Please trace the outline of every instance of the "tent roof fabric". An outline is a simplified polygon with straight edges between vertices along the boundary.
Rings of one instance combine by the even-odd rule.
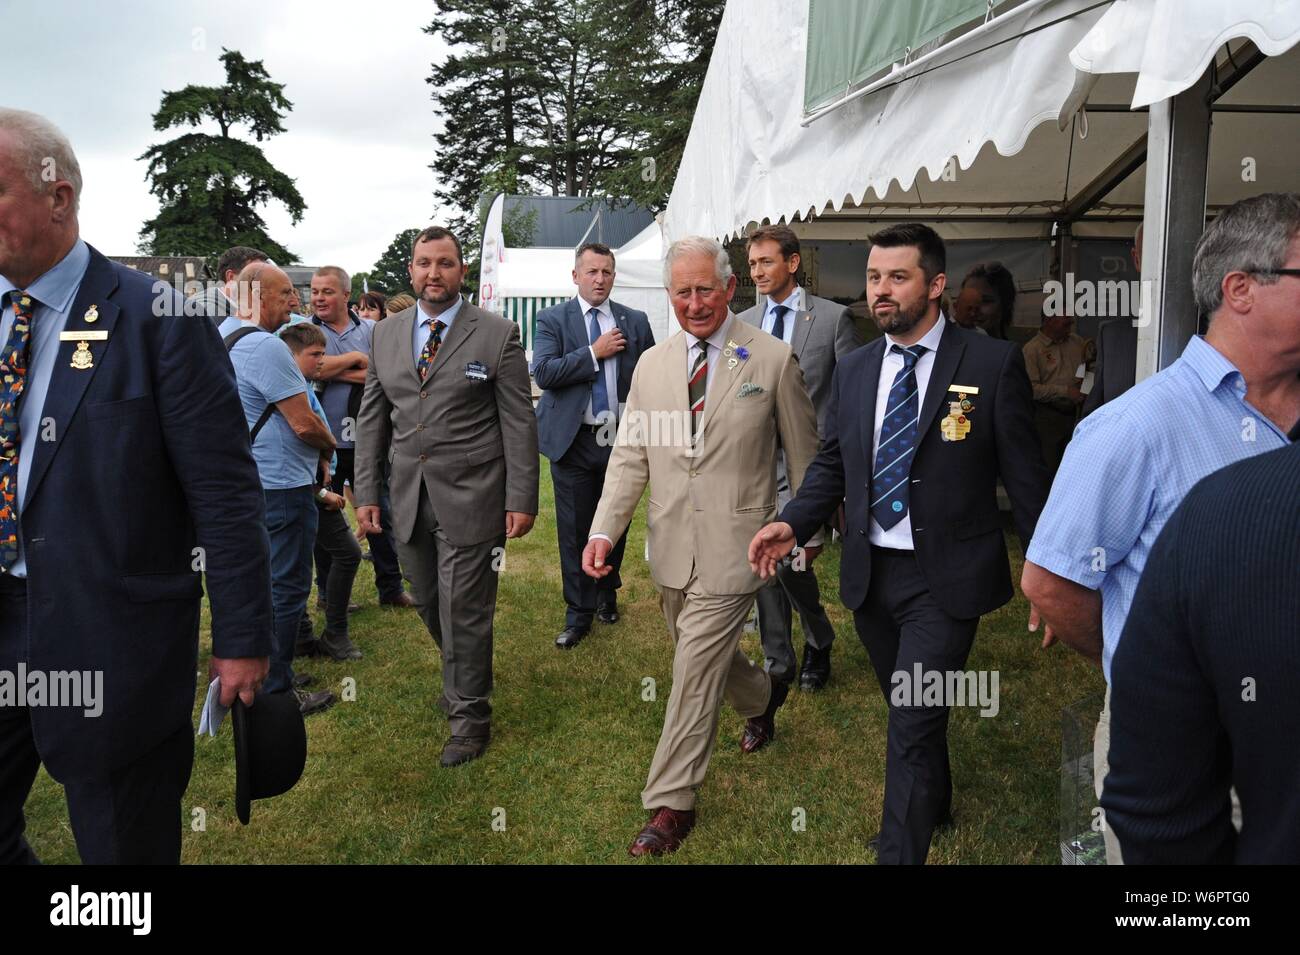
[[[602,201],[584,197],[506,196],[504,214],[508,218],[522,211],[536,211],[535,229],[530,247],[575,249],[583,240],[582,236],[592,227],[585,241],[599,241],[615,249],[632,239],[654,220],[653,212],[627,201]],[[593,225],[598,212],[600,221]]]
[[[809,0],[732,0],[726,8],[673,193],[663,219],[669,240],[696,233],[720,237],[740,232],[751,222],[818,215],[820,223],[892,217],[1023,223],[1023,234],[1045,235],[1072,200],[1100,182],[1130,148],[1137,158],[1132,170],[1090,202],[1084,223],[1112,223],[1114,233],[1131,232],[1143,204],[1145,103],[1174,95],[1195,81],[1228,39],[1246,37],[1279,61],[1265,60],[1223,99],[1222,105],[1295,105],[1300,3],[1252,0],[1224,4],[1205,0],[1041,0],[1013,8],[914,66],[902,66],[884,87],[847,101],[804,125],[804,56],[772,56],[753,38],[781,33],[804,40]],[[1210,159],[1210,205],[1230,202],[1264,187],[1242,176],[1243,156],[1278,167],[1268,188],[1300,188],[1293,157],[1300,146],[1300,115],[1216,112]],[[1234,41],[1238,62],[1246,41]]]

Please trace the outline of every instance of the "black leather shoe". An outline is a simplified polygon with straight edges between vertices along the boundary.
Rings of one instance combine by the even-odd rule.
[[[300,689],[310,685],[314,682],[314,678],[307,674],[299,673],[294,675],[292,682],[292,687]]]
[[[824,689],[829,680],[831,669],[831,652],[830,648],[823,650],[817,649],[805,643],[803,660],[799,676],[800,689],[814,691]]]
[[[618,622],[620,616],[615,602],[611,602],[597,607],[596,617],[602,624],[614,624]]]
[[[577,646],[589,632],[589,630],[575,627],[566,627],[557,637],[554,644],[561,649],[571,649]]]
[[[470,737],[452,736],[445,745],[440,758],[440,765],[445,768],[460,765],[482,756],[488,745],[489,737],[485,736],[477,737]]]
[[[788,684],[773,681],[769,703],[764,713],[747,721],[742,734],[741,743],[742,752],[746,754],[755,752],[763,747],[775,737],[774,715],[777,710],[784,703],[789,691]]]
[[[303,716],[326,710],[336,702],[335,694],[327,690],[311,693],[296,687],[292,689],[298,702],[300,710]]]

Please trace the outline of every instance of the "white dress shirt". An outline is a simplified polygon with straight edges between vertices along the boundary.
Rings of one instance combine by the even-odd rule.
[[[889,394],[896,376],[903,367],[903,357],[891,351],[892,347],[898,341],[886,333],[886,344],[880,372],[874,416],[872,452],[872,465],[873,469]],[[929,378],[935,359],[935,355],[944,331],[945,323],[941,317],[926,335],[916,343],[926,348],[914,367],[918,390],[917,396],[918,410],[924,405]],[[871,545],[902,550],[914,550],[910,505],[908,513],[890,529],[884,530],[872,517],[868,535]],[[923,435],[918,434],[917,440],[918,446]]]
[[[790,295],[783,302],[775,302],[770,297],[766,297],[767,304],[762,322],[762,329],[771,335],[775,324],[775,315],[774,311],[777,305],[784,305],[788,310],[784,317],[783,340],[787,345],[791,345],[797,313],[803,309],[803,289],[796,285]]]
[[[709,406],[709,395],[718,365],[723,357],[723,351],[726,346],[726,336],[725,331],[730,321],[730,318],[724,320],[717,330],[705,340],[701,340],[689,332],[685,332],[687,341],[687,357],[686,372],[688,381],[702,346],[701,342],[706,341],[711,346],[706,357],[707,361],[705,411]]]
[[[584,330],[589,338],[590,311],[593,307],[597,308],[597,318],[601,334],[611,331],[616,325],[608,299],[601,306],[593,306],[578,295],[576,301],[581,311]],[[617,387],[618,367],[618,354],[606,359],[605,371],[606,390],[610,409],[617,417],[619,404]],[[594,413],[590,396],[582,416],[584,424],[596,425],[601,423]],[[589,349],[595,370],[600,371],[600,364],[594,353],[594,348],[589,345]]]

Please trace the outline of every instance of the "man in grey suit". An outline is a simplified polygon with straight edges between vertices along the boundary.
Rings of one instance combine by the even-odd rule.
[[[606,562],[613,571],[597,581],[582,571],[581,559],[601,492],[616,430],[613,426],[626,399],[639,356],[655,344],[646,313],[624,307],[609,298],[617,275],[614,253],[602,243],[585,243],[576,252],[573,279],[579,290],[575,298],[539,312],[533,356],[533,377],[545,392],[537,406],[540,450],[551,462],[566,618],[555,645],[571,650],[589,633],[594,618],[611,625],[619,620],[616,599],[621,580],[618,573],[627,536],[621,537]]]
[[[1098,326],[1096,337],[1096,360],[1094,366],[1094,383],[1081,407],[1081,417],[1085,417],[1098,408],[1122,394],[1136,383],[1136,356],[1138,332],[1131,318],[1126,316],[1105,321]],[[1139,225],[1135,233],[1131,255],[1134,266],[1140,278],[1143,225]]]
[[[220,284],[210,284],[203,291],[192,296],[186,303],[186,314],[207,316],[219,326],[225,319],[237,316],[238,308],[236,287],[238,275],[249,263],[269,261],[269,257],[258,249],[242,246],[235,246],[224,251],[218,259],[217,268]]]
[[[522,537],[532,528],[538,505],[538,444],[527,365],[516,324],[461,300],[460,290],[466,271],[458,238],[444,228],[428,227],[414,239],[409,273],[419,301],[376,326],[357,426],[354,494],[359,525],[369,533],[380,533],[381,461],[391,462],[392,529],[403,567],[410,576],[414,605],[442,653],[443,690],[439,705],[448,715],[451,737],[442,752],[441,766],[455,766],[481,756],[490,736],[493,618],[505,539]]]
[[[748,263],[759,297],[757,304],[740,315],[742,320],[780,338],[793,349],[818,418],[819,434],[824,430],[827,401],[837,361],[864,343],[848,308],[810,294],[795,281],[801,262],[799,241],[793,231],[782,224],[757,228],[748,238]],[[820,601],[819,585],[811,563],[822,548],[819,534],[787,565],[781,565],[775,580],[757,593],[760,636],[769,671],[775,681],[791,685],[798,665],[792,641],[792,607],[800,613],[806,643],[799,678],[801,689],[818,690],[828,683],[834,630]],[[782,455],[778,465],[778,503],[783,508],[791,496]]]

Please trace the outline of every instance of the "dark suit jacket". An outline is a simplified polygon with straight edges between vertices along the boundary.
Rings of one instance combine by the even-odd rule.
[[[1081,416],[1086,416],[1103,404],[1116,398],[1134,385],[1136,372],[1137,330],[1128,317],[1106,321],[1100,325],[1096,338],[1097,355],[1094,371],[1094,384],[1082,407]]]
[[[1300,560],[1300,444],[1239,461],[1204,478],[1188,493],[1161,532],[1146,563],[1112,663],[1109,768],[1101,801],[1106,821],[1118,839],[1125,864],[1300,864],[1300,708],[1295,689],[1300,680],[1300,590],[1294,572]],[[1244,824],[1240,833],[1233,828],[1230,791],[1235,785],[1241,804]]]
[[[550,307],[538,313],[531,371],[538,386],[545,391],[536,408],[540,452],[555,462],[567,452],[578,430],[597,375],[589,349],[590,339],[586,320],[575,297],[562,304]],[[616,324],[628,344],[618,356],[617,402],[626,402],[634,369],[641,355],[655,343],[646,314],[611,301],[610,306]]]
[[[268,656],[272,626],[269,562],[262,492],[230,361],[212,322],[183,314],[181,296],[145,275],[115,264],[94,250],[65,327],[110,333],[107,341],[90,341],[94,367],[80,371],[69,364],[78,342],[62,341],[42,416],[53,423],[54,441],[24,440],[34,457],[20,520],[28,569],[29,669],[103,671],[103,712],[88,719],[78,707],[33,707],[30,714],[37,748],[51,775],[60,780],[109,771],[136,759],[191,721],[195,692],[202,567],[206,566],[214,654],[227,658]],[[92,326],[83,318],[92,303],[100,316]]]
[[[954,618],[973,618],[1007,603],[1013,593],[996,492],[999,476],[1011,497],[1016,528],[1026,549],[1051,484],[1034,428],[1032,391],[1018,345],[971,332],[946,321],[920,413],[918,445],[910,472],[909,509],[918,564],[937,603]],[[778,519],[791,524],[800,543],[806,542],[832,515],[845,498],[846,521],[841,569],[841,599],[854,611],[866,600],[872,557],[868,538],[876,394],[886,340],[883,336],[850,353],[838,363],[833,380],[822,447],[797,494]],[[940,422],[948,414],[949,386],[956,384],[979,388],[971,395],[970,430],[964,440],[948,442],[941,439]]]

